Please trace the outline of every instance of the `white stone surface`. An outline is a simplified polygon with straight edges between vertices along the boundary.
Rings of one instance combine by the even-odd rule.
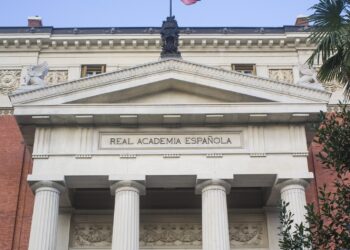
[[[269,249],[273,250],[277,250],[280,249],[279,244],[279,237],[278,235],[280,231],[279,230],[280,225],[279,214],[279,208],[277,207],[266,207],[265,210],[267,226],[268,233]]]
[[[305,188],[308,184],[307,182],[301,179],[293,179],[285,181],[281,185],[281,199],[286,202],[289,203],[288,210],[295,216],[293,217],[294,223],[292,224],[300,224],[301,222],[305,223],[305,217],[306,211],[305,207],[307,203],[306,204]],[[292,227],[293,231],[294,227]]]
[[[72,214],[67,212],[68,213],[59,213],[58,220],[58,224],[57,241],[57,245],[56,250],[69,250],[70,235],[71,227],[71,220]]]
[[[12,108],[12,105],[10,100],[8,96],[6,95],[4,95],[0,94],[0,108]]]
[[[64,189],[62,186],[56,183],[52,182],[39,182],[34,184],[33,188],[35,192],[35,196],[31,230],[30,237],[29,246],[29,250],[56,250],[57,239],[58,221],[59,199],[60,192]]]
[[[141,184],[137,182],[131,181],[121,181],[112,185],[111,190],[115,195],[115,203],[114,214],[113,227],[112,246],[112,250],[139,250],[140,214],[140,194],[143,194],[145,191],[145,187]]]
[[[198,184],[197,188],[197,192],[201,192],[202,198],[202,230],[203,250],[230,250],[229,226],[228,223],[227,196],[231,187],[229,183],[221,180],[209,180],[202,183]]]

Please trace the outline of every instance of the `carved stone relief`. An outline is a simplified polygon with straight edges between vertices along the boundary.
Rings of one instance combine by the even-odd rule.
[[[322,85],[326,90],[330,92],[334,92],[338,90],[343,88],[343,87],[340,83],[336,81],[331,81],[333,82],[326,82],[322,83]]]
[[[20,86],[22,70],[14,70],[8,69],[10,70],[0,70],[0,94],[4,94],[7,95],[9,94],[15,90]],[[53,70],[48,72],[47,77],[46,75],[45,80],[48,84],[49,85],[53,85],[61,83],[68,81],[68,71],[66,70]]]
[[[45,80],[48,84],[49,85],[53,85],[61,83],[68,81],[68,71],[66,70],[50,70],[45,78]]]
[[[148,223],[140,225],[140,249],[156,249],[173,248],[200,249],[202,244],[202,238],[201,223]],[[76,249],[93,248],[110,248],[112,239],[112,223],[107,223],[102,224],[98,223],[81,223],[74,225],[71,240],[71,247]],[[240,223],[230,223],[230,240],[232,249],[239,248],[258,248],[265,247],[264,244],[264,227],[262,222],[244,222]]]
[[[86,223],[82,224],[78,224],[74,226],[72,236],[71,242],[71,246],[76,248],[97,247],[110,247],[112,240],[112,224],[89,224]]]
[[[233,248],[236,247],[240,247],[244,246],[255,247],[261,246],[263,242],[263,224],[261,223],[238,223],[234,224],[230,224],[230,235],[231,245]]]
[[[277,81],[284,82],[293,83],[294,81],[293,74],[293,70],[291,69],[269,69],[269,78]]]
[[[9,94],[13,91],[18,88],[20,84],[21,70],[0,70],[0,94],[8,95]]]
[[[191,224],[175,223],[170,224],[164,223],[166,224],[147,224],[141,225],[140,236],[140,247],[157,247],[176,246],[180,247],[189,246],[201,246],[202,237],[201,234],[201,225],[199,224],[189,223]]]

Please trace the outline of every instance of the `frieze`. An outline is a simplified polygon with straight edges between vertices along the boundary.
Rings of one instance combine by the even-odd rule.
[[[200,223],[146,223],[140,225],[140,248],[145,249],[187,248],[200,249],[202,244],[202,229]],[[112,234],[113,228],[111,223],[81,223],[74,225],[72,230],[71,243],[70,242],[71,247],[78,249],[89,248],[110,248],[112,241]],[[229,225],[230,231],[230,243],[232,249],[239,248],[258,248],[265,247],[264,239],[266,238],[266,234],[264,230],[263,222],[244,222],[240,223],[232,223]]]
[[[67,82],[68,80],[68,70],[50,70],[45,78],[45,83],[46,81],[48,85],[55,85],[60,83]]]
[[[283,82],[292,83],[294,82],[293,75],[293,70],[291,69],[269,69],[269,77],[274,80]]]
[[[112,224],[79,224],[74,226],[72,236],[71,242],[71,246],[76,248],[97,247],[110,247],[112,240]]]
[[[0,70],[0,94],[8,95],[18,88],[20,84],[21,74],[21,70]]]

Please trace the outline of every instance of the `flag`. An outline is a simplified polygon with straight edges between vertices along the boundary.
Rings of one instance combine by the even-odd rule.
[[[201,0],[180,0],[186,5],[191,5],[196,3]]]

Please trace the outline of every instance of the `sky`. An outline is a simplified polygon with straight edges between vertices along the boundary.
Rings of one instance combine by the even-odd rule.
[[[160,26],[162,22],[169,14],[169,0],[11,0],[9,1],[2,0],[0,11],[0,26],[27,26],[27,16],[38,15],[42,17],[45,26],[64,27],[119,27],[136,26],[141,27]],[[241,1],[235,0],[202,0],[196,4],[191,6],[186,6],[179,0],[174,0],[174,5],[173,10],[179,25],[183,27],[194,26],[252,26],[256,27],[269,26],[273,27],[287,25],[293,25],[297,16],[301,14],[309,15],[312,12],[308,9],[319,1],[317,0],[245,0]]]

